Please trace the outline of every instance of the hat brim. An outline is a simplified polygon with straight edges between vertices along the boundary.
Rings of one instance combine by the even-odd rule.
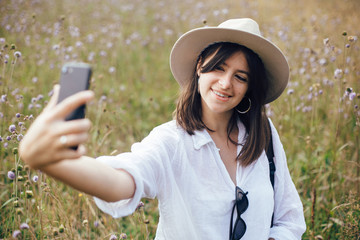
[[[206,27],[202,28],[198,28],[190,31],[181,36],[173,46],[170,56],[170,67],[173,75],[182,88],[186,83],[186,82],[191,80],[198,56],[206,47],[215,42],[233,42],[244,46],[255,52],[262,60],[264,64],[269,83],[269,88],[266,95],[265,104],[273,101],[280,96],[286,87],[289,79],[289,65],[284,55],[278,47],[263,37],[258,35],[243,31],[226,28],[212,27]]]

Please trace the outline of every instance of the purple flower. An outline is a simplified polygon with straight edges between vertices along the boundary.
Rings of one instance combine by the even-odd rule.
[[[125,233],[121,233],[120,235],[120,239],[127,239],[127,235]]]
[[[22,229],[29,229],[29,225],[26,223],[21,223],[20,228],[20,229],[24,230]]]
[[[9,141],[11,140],[11,136],[7,136],[6,140]]]
[[[17,141],[19,141],[19,142],[23,139],[23,135],[22,134],[18,134],[17,137]]]
[[[115,234],[112,234],[109,239],[110,240],[116,240],[117,238]]]
[[[340,69],[336,69],[334,72],[335,79],[336,78],[341,78],[343,74],[343,71]]]
[[[94,226],[96,229],[99,225],[99,222],[98,221],[94,221]]]
[[[16,113],[16,116],[15,114],[16,118],[20,118],[21,114],[20,113]]]
[[[16,126],[12,124],[12,125],[9,126],[9,130],[11,133],[15,132],[16,128]]]
[[[1,100],[0,101],[2,102],[6,102],[7,100],[7,95],[5,94],[1,96]]]
[[[1,136],[0,137],[0,142],[4,141],[3,140]]]
[[[37,182],[39,177],[36,175],[34,175],[32,179],[33,182]]]
[[[355,92],[351,92],[349,95],[349,100],[351,101],[356,97],[356,93]]]
[[[12,236],[14,237],[12,238],[16,238],[20,237],[21,233],[21,231],[20,230],[16,230],[14,231]]]
[[[9,179],[14,180],[16,175],[15,174],[13,171],[8,171],[8,175],[7,173]]]
[[[293,89],[289,89],[287,92],[288,95],[290,95],[294,93],[294,90]]]

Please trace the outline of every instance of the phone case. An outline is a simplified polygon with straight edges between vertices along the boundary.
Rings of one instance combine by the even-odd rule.
[[[86,90],[88,89],[92,71],[90,65],[85,63],[71,62],[73,63],[67,63],[62,67],[60,81],[60,91],[59,96],[58,103],[70,96],[80,91]],[[85,105],[82,105],[66,117],[66,120],[70,120],[75,119],[84,118],[85,112]]]

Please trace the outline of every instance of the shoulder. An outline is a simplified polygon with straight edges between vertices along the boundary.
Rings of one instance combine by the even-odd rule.
[[[174,120],[167,122],[160,125],[154,128],[150,133],[143,141],[151,141],[156,144],[157,143],[162,143],[171,144],[178,143],[181,139],[181,135],[182,135],[184,131],[181,127],[177,125],[175,120]]]

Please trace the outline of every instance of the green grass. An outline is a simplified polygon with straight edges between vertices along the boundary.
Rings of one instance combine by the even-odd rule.
[[[131,216],[118,219],[113,219],[97,209],[91,197],[80,193],[56,181],[37,171],[30,170],[17,155],[18,140],[49,100],[48,94],[59,78],[60,68],[64,62],[72,60],[84,61],[92,64],[94,72],[91,84],[97,99],[87,106],[87,114],[93,123],[91,138],[87,144],[89,155],[96,156],[114,154],[129,150],[131,144],[144,138],[153,127],[171,119],[179,87],[171,74],[168,62],[170,50],[179,35],[192,28],[206,25],[216,25],[228,18],[251,17],[257,20],[264,36],[268,37],[280,47],[288,58],[291,68],[291,79],[288,87],[280,98],[268,106],[268,111],[280,134],[288,159],[288,166],[303,203],[307,227],[303,239],[360,239],[360,81],[360,56],[358,39],[351,36],[360,37],[359,22],[360,3],[356,0],[335,1],[315,0],[294,1],[284,0],[230,1],[210,0],[202,3],[190,0],[182,1],[168,0],[130,1],[122,0],[38,1],[2,0],[0,5],[0,122],[0,239],[10,239],[14,231],[20,229],[20,224],[26,222],[30,228],[21,230],[22,239],[109,239],[112,234],[126,233],[129,239],[154,239],[158,217],[156,200],[144,200],[145,206]],[[13,181],[7,177],[8,171],[14,171],[16,177]],[[351,100],[343,94],[348,90],[356,96]],[[9,127],[16,124],[16,131],[10,134]],[[342,69],[342,74],[335,77],[336,69]],[[19,59],[14,56],[15,51],[22,52]],[[32,179],[35,175],[40,178],[36,183]]]

